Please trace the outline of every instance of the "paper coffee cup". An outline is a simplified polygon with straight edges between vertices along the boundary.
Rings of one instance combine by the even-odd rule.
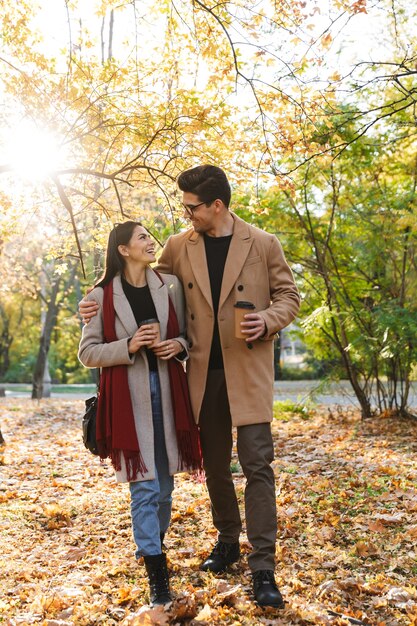
[[[253,303],[245,301],[239,301],[234,304],[235,316],[235,337],[238,338],[243,338],[243,339],[247,337],[247,335],[243,334],[241,330],[241,322],[245,321],[244,316],[246,314],[255,311],[255,306]]]
[[[158,319],[156,318],[152,318],[150,319],[144,320],[140,322],[139,327],[143,326],[144,325],[149,325],[153,327],[156,331],[157,335],[154,341],[148,346],[146,347],[151,348],[161,341],[160,336],[160,324]]]

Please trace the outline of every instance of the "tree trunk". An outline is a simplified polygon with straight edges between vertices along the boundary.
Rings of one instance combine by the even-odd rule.
[[[274,379],[277,380],[281,379],[282,375],[281,360],[281,336],[279,333],[274,342]]]
[[[110,13],[109,34],[108,55],[108,60],[112,59],[113,55],[112,47],[113,45],[113,39],[114,19],[114,11],[112,8]]]
[[[0,303],[0,317],[1,323],[0,346],[0,380],[3,378],[8,369],[10,365],[10,361],[9,354],[11,345],[13,341],[13,338],[10,334],[9,319],[3,306]]]
[[[39,399],[45,396],[44,382],[51,337],[53,329],[55,325],[58,311],[57,298],[61,281],[58,277],[56,281],[53,285],[47,308],[45,319],[43,327],[37,359],[34,370],[33,378],[32,399]]]

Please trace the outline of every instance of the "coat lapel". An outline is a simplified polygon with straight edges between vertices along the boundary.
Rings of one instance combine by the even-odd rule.
[[[233,213],[231,213],[234,220],[234,229],[225,265],[219,303],[219,311],[234,286],[249,253],[252,242],[252,237],[247,224]]]
[[[158,318],[160,322],[161,339],[165,339],[169,312],[167,287],[159,278],[151,268],[146,268],[146,278],[155,307]],[[123,290],[120,275],[117,275],[113,281],[113,288],[114,306],[117,316],[124,327],[128,336],[132,336],[136,331],[138,327],[132,310]]]
[[[155,307],[158,319],[160,323],[160,328],[161,340],[166,339],[167,325],[169,313],[168,287],[149,266],[146,270],[146,278]]]
[[[212,302],[210,282],[207,264],[205,247],[204,242],[204,237],[194,232],[186,242],[188,256],[193,273],[201,291],[211,308],[213,308]]]
[[[116,275],[113,280],[113,298],[115,311],[120,321],[124,327],[128,336],[131,337],[136,331],[138,327],[130,305],[124,293],[120,275]]]

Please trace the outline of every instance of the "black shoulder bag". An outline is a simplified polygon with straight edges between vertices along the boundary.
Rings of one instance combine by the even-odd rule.
[[[96,436],[96,419],[98,400],[99,384],[96,395],[85,400],[85,405],[86,409],[82,419],[82,434],[84,446],[94,455],[99,455]]]

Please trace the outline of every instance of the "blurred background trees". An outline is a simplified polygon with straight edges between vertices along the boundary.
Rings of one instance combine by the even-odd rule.
[[[417,9],[402,0],[332,0],[325,6],[312,0],[293,2],[225,2],[155,1],[120,3],[103,0],[89,3],[18,3],[0,7],[2,22],[0,141],[2,145],[0,243],[3,282],[0,286],[0,380],[34,381],[33,397],[45,395],[46,369],[54,382],[85,382],[91,378],[75,359],[81,324],[76,313],[78,299],[100,274],[107,235],[113,224],[128,217],[140,219],[162,244],[171,233],[185,227],[174,183],[180,170],[202,162],[217,163],[229,173],[234,187],[234,209],[248,220],[279,235],[296,275],[304,303],[295,331],[305,351],[300,375],[349,379],[364,416],[389,410],[406,415],[411,381],[416,363],[416,120],[415,113],[417,42],[414,27]],[[277,341],[277,377],[288,375],[282,348]]]

